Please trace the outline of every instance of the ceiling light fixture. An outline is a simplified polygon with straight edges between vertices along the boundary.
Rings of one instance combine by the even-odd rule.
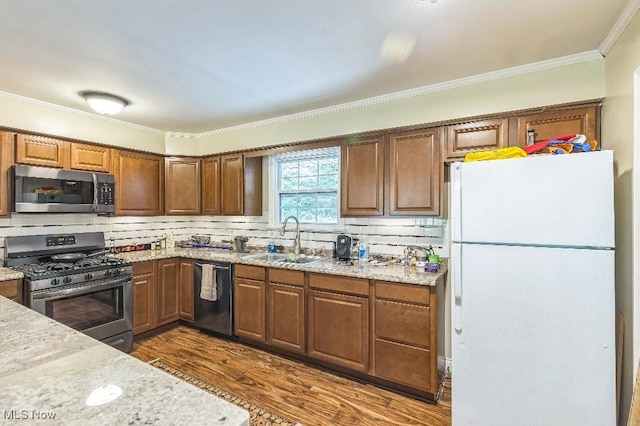
[[[116,114],[124,109],[131,102],[124,98],[104,92],[94,91],[84,91],[79,93],[91,107],[92,109],[101,114],[106,115],[111,115]]]

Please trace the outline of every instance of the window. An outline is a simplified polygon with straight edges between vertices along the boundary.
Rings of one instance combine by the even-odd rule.
[[[287,217],[291,215],[296,216],[301,223],[310,224],[338,224],[338,197],[340,169],[340,147],[332,147],[321,149],[295,152],[282,154],[274,157],[275,175],[276,220],[281,223]]]

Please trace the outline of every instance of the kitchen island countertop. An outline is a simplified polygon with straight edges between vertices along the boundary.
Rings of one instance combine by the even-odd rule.
[[[447,259],[441,259],[440,270],[436,273],[425,272],[417,268],[407,268],[397,265],[380,266],[372,264],[360,265],[355,260],[353,265],[337,262],[329,258],[324,258],[316,262],[306,264],[286,263],[264,260],[259,260],[251,257],[265,252],[239,253],[228,250],[200,248],[176,248],[174,249],[136,251],[121,253],[114,256],[133,262],[179,257],[203,260],[211,260],[258,266],[271,267],[353,277],[428,286],[435,286],[438,281],[447,271],[448,266]]]
[[[144,424],[208,424],[245,426],[249,424],[249,416],[246,411],[117,350],[8,299],[0,296],[0,379],[2,383],[0,390],[0,408],[4,420],[23,420],[67,425]],[[93,390],[106,385],[115,385],[122,389],[122,395],[112,402],[97,406],[89,406],[85,402]]]
[[[13,269],[4,267],[0,267],[0,281],[6,281],[18,279],[22,279],[24,275],[23,274],[22,272],[19,272]]]

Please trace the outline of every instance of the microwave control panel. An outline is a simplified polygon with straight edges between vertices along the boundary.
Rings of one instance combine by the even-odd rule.
[[[98,199],[98,204],[107,205],[114,205],[114,183],[108,183],[104,182],[99,184]]]

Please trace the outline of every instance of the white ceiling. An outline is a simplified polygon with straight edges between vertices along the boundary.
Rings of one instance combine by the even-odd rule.
[[[165,131],[197,133],[334,105],[597,49],[615,24],[629,0],[440,0],[436,3],[407,0],[45,0],[0,0],[0,90],[84,111],[91,111],[77,93],[84,90],[106,91],[128,98],[132,104],[115,118]],[[399,40],[414,50],[405,60],[380,53],[385,40]]]

